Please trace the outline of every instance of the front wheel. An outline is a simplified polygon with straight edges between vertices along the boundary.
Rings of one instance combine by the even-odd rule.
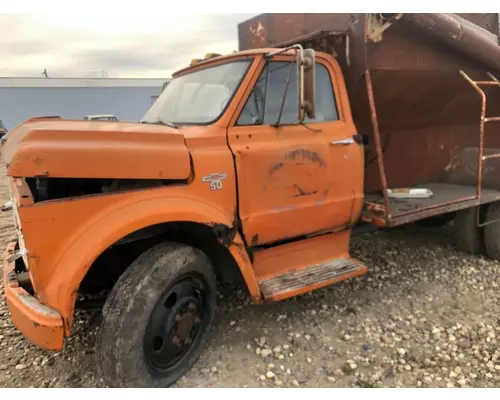
[[[207,333],[212,322],[215,309],[216,277],[212,266],[207,256],[199,250],[179,243],[162,243],[148,250],[138,257],[119,279],[110,294],[103,309],[103,321],[96,344],[99,370],[104,381],[111,387],[167,387],[173,384],[191,368],[198,359],[203,349]]]

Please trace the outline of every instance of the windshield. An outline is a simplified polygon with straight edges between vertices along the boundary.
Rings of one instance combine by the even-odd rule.
[[[206,124],[217,120],[225,109],[244,77],[251,62],[252,61],[235,61],[219,65],[194,72],[173,79],[144,116],[141,122],[146,123],[198,124]]]

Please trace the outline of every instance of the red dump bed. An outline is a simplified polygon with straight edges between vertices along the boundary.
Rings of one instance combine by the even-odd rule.
[[[359,132],[367,136],[365,190],[368,210],[378,209],[388,225],[405,222],[404,215],[414,214],[414,219],[467,207],[473,204],[495,200],[500,193],[500,157],[479,161],[483,156],[500,153],[500,122],[484,123],[484,134],[481,134],[482,94],[466,77],[474,81],[489,81],[495,84],[480,86],[486,94],[486,117],[500,117],[500,87],[493,80],[500,75],[499,14],[263,14],[239,25],[239,50],[258,47],[281,47],[296,43],[335,55],[343,70],[348,88],[354,120]],[[434,197],[421,203],[387,200],[387,189],[418,186],[433,187]],[[369,98],[371,93],[374,101],[370,105]],[[382,203],[386,208],[371,205]]]

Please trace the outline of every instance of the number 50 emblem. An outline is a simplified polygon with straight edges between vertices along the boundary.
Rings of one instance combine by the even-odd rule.
[[[221,190],[222,188],[222,181],[227,178],[227,174],[223,173],[214,173],[207,176],[203,177],[202,181],[206,183],[207,181],[209,184],[210,190],[214,191],[215,190]]]

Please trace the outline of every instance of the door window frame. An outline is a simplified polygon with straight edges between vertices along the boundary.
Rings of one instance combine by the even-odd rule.
[[[332,64],[323,57],[316,55],[316,63],[325,67],[328,72],[334,95],[334,99],[336,104],[338,117],[336,121],[313,121],[305,123],[305,125],[322,124],[328,123],[333,124],[352,122],[352,117],[348,118],[350,108],[348,99],[346,93],[341,93],[339,86],[340,84],[345,86],[342,72],[339,65],[335,62],[332,69]],[[249,83],[235,108],[233,115],[229,120],[229,127],[241,129],[252,127],[273,127],[270,125],[261,124],[257,125],[237,125],[237,122],[247,102],[256,83],[260,77],[268,61],[281,61],[292,62],[296,59],[294,55],[286,55],[280,54],[269,60],[262,55],[261,56],[256,69],[253,71],[253,75]],[[299,124],[280,124],[280,126],[287,126],[291,127],[301,125]],[[290,84],[294,84],[292,81]]]

